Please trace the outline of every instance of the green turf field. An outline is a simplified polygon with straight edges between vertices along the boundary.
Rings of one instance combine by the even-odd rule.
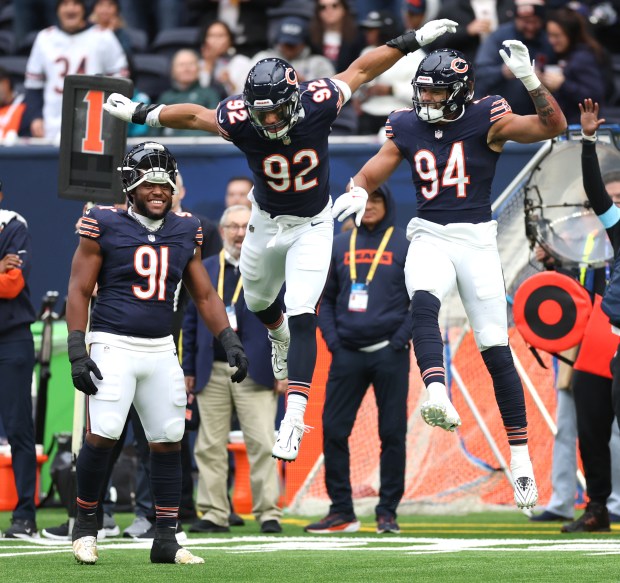
[[[376,535],[373,517],[362,517],[362,532],[346,535],[306,535],[302,529],[312,518],[286,516],[283,521],[284,534],[262,536],[253,518],[246,516],[246,526],[233,528],[230,534],[211,535],[191,534],[184,545],[205,559],[205,565],[153,565],[148,561],[149,544],[116,537],[99,542],[99,562],[93,566],[77,565],[72,557],[69,543],[40,539],[34,542],[0,540],[0,583],[81,582],[160,582],[171,583],[192,581],[313,583],[328,582],[456,582],[460,583],[513,582],[609,583],[620,582],[620,525],[615,525],[610,533],[579,535],[561,535],[558,524],[540,524],[529,522],[523,514],[516,511],[478,513],[455,517],[441,516],[403,516],[399,518],[401,535]],[[56,508],[38,512],[38,529],[57,525],[64,520],[64,512]],[[133,515],[119,513],[115,518],[121,528],[131,523]],[[10,513],[0,513],[0,531],[9,525]]]

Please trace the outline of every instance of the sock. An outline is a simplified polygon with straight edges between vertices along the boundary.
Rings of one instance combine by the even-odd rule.
[[[267,326],[269,332],[269,336],[274,339],[280,341],[284,341],[289,339],[289,329],[287,319],[285,315],[281,314],[279,321],[272,326]]]
[[[304,396],[297,393],[293,392],[289,389],[287,393],[287,403],[286,407],[285,418],[299,417],[303,420],[308,400],[308,398]]]
[[[426,291],[416,291],[411,302],[411,307],[413,319],[412,336],[414,350],[423,381],[427,388],[433,383],[439,383],[445,386],[445,371],[443,353],[443,343],[438,320],[441,303],[437,297]]]
[[[181,493],[182,474],[181,461],[181,450],[163,453],[150,451],[151,480],[156,516],[156,529],[168,527],[176,529]]]
[[[79,512],[89,515],[96,515],[100,494],[104,486],[103,482],[105,477],[112,449],[94,447],[85,440],[78,456],[76,466],[77,488],[77,507]]]
[[[488,370],[491,375],[496,399],[504,425],[509,432],[517,432],[508,434],[510,444],[517,445],[527,443],[527,431],[524,435],[518,433],[527,427],[525,403],[522,385],[514,364],[509,346],[494,346],[481,352],[482,357]]]
[[[277,328],[281,323],[282,319],[284,319],[283,311],[279,301],[277,300],[266,309],[254,312],[261,322],[269,329]],[[247,303],[247,296],[246,301]]]

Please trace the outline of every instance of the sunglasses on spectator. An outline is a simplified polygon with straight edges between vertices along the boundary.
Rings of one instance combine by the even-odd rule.
[[[318,7],[319,7],[319,11],[324,11],[329,8],[335,9],[341,6],[341,4],[339,3],[331,3],[329,4],[319,4]]]

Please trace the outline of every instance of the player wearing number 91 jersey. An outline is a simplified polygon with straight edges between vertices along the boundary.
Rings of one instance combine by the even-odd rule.
[[[181,467],[180,444],[184,432],[186,399],[184,379],[171,332],[176,289],[181,279],[192,296],[199,312],[209,329],[221,343],[230,365],[237,368],[230,379],[239,383],[247,374],[248,362],[238,337],[230,326],[223,303],[214,289],[197,250],[202,241],[200,222],[192,216],[170,212],[176,189],[177,165],[171,153],[162,144],[147,142],[136,146],[125,156],[120,170],[128,205],[127,211],[106,207],[96,207],[85,213],[80,224],[80,241],[73,258],[67,303],[68,351],[73,383],[76,389],[88,395],[86,438],[77,460],[77,516],[72,535],[74,556],[79,563],[95,563],[98,557],[96,545],[97,527],[96,511],[112,448],[121,435],[131,404],[137,410],[150,446],[151,489],[156,513],[155,535],[150,557],[154,563],[204,563],[201,559],[179,546],[175,537],[181,488]],[[89,336],[90,354],[85,347],[90,301],[97,283],[98,297],[93,311]]]
[[[522,508],[532,508],[536,503],[538,495],[527,444],[527,424],[523,390],[508,345],[505,289],[496,239],[497,224],[491,217],[490,191],[497,160],[505,142],[509,140],[530,143],[557,136],[566,129],[566,120],[555,100],[536,77],[526,47],[518,41],[504,41],[511,55],[501,48],[500,54],[511,72],[522,81],[535,105],[537,115],[521,116],[512,113],[510,106],[501,96],[485,96],[474,102],[474,72],[472,64],[459,52],[451,49],[434,50],[421,62],[413,80],[413,108],[391,113],[386,123],[386,142],[375,156],[369,160],[354,178],[356,184],[372,192],[385,181],[404,159],[410,164],[417,200],[418,215],[409,222],[407,234],[411,242],[405,266],[405,279],[410,296],[413,319],[412,336],[417,361],[429,398],[421,407],[422,418],[429,424],[453,432],[461,423],[459,415],[447,396],[442,341],[438,320],[442,300],[456,284],[479,348],[490,374],[510,447],[515,503]]]

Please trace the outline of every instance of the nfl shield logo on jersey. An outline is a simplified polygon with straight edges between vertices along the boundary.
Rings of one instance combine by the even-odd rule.
[[[435,129],[435,138],[437,139],[441,139],[443,136],[443,132],[441,129],[437,129],[436,131]]]

